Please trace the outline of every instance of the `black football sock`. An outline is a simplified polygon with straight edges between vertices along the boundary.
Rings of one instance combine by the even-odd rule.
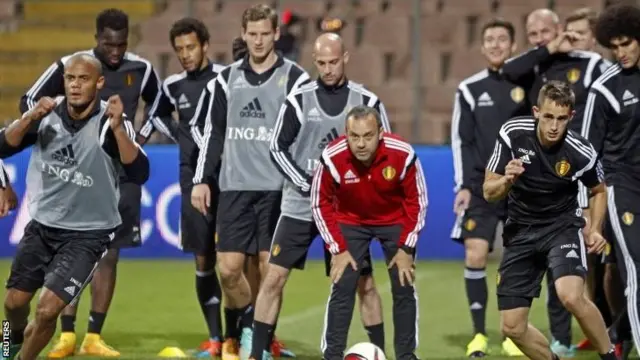
[[[240,330],[244,329],[245,328],[251,328],[253,324],[254,318],[254,308],[252,304],[250,304],[245,307],[241,309],[239,309],[240,317]]]
[[[62,315],[60,318],[61,327],[61,331],[64,332],[75,332],[75,325],[76,317],[72,315]]]
[[[106,317],[106,313],[100,313],[91,311],[90,313],[88,327],[87,333],[97,334],[100,334]]]
[[[260,322],[254,321],[253,326],[253,332],[252,345],[251,358],[261,360],[263,356],[264,349],[267,349],[270,344],[269,340],[272,336],[274,328],[273,325],[268,324]]]
[[[475,269],[466,267],[464,272],[466,292],[474,329],[474,334],[486,334],[485,322],[487,298],[488,298],[488,294],[485,268],[479,268]]]
[[[615,348],[612,346],[610,350],[605,354],[599,354],[601,359],[604,360],[616,360],[618,359],[615,353]]]
[[[24,329],[20,330],[11,330],[10,333],[10,344],[14,345],[21,344],[24,342]]]
[[[384,353],[385,345],[385,340],[384,327],[383,322],[379,324],[370,326],[365,326],[365,329],[368,335],[370,342],[379,347]]]
[[[277,326],[277,319],[276,322],[272,327],[271,332],[270,330],[269,335],[267,343],[265,349],[267,352],[271,352],[271,344],[273,343]]]
[[[201,309],[208,327],[210,339],[215,340],[220,340],[221,336],[221,318],[220,309],[221,289],[215,271],[213,270],[206,272],[196,272],[196,289],[197,295]]]
[[[226,328],[225,339],[230,339],[228,338],[239,340],[241,334],[239,326],[239,315],[240,313],[238,309],[233,309],[224,307],[225,323],[225,330]]]

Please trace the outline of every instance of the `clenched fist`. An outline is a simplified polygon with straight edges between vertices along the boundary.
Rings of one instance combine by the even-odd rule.
[[[123,125],[124,117],[123,103],[118,95],[113,95],[108,99],[107,104],[107,108],[106,113],[110,120],[110,126],[113,131]]]
[[[49,97],[41,97],[38,101],[34,107],[23,115],[23,119],[24,118],[30,121],[37,121],[42,119],[54,109],[57,104],[53,98]]]
[[[505,176],[507,180],[511,183],[514,183],[517,179],[525,170],[522,160],[518,159],[514,159],[510,161],[509,162],[505,168]]]

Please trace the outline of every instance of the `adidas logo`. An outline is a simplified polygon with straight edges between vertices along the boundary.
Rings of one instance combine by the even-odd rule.
[[[178,102],[178,108],[183,109],[190,108],[191,106],[191,105],[188,99],[185,94],[183,94],[179,97]]]
[[[471,304],[470,309],[471,310],[479,310],[483,309],[482,303],[481,305],[479,302],[475,302]]]
[[[263,119],[267,116],[263,111],[260,103],[257,97],[253,99],[253,100],[243,107],[240,113],[240,117],[251,118],[256,118]]]
[[[491,97],[490,96],[487,92],[483,92],[478,99],[478,106],[493,106],[494,104]]]
[[[307,120],[313,122],[323,121],[322,120],[321,115],[319,111],[316,107],[314,107],[308,112],[307,116]]]
[[[325,135],[321,140],[318,146],[319,149],[323,151],[327,144],[334,140],[340,136],[336,128],[332,128],[330,132]]]
[[[346,172],[346,173],[344,177],[346,178],[344,179],[353,179],[357,177],[354,172],[350,169]]]
[[[575,258],[579,259],[580,258],[575,250],[572,250],[567,253],[566,258]]]
[[[71,286],[65,287],[64,290],[66,292],[72,296],[75,296],[75,288],[72,284]]]
[[[520,159],[523,163],[527,164],[531,164],[531,162],[530,158],[528,154],[526,154],[522,156],[521,155]]]
[[[625,90],[622,97],[624,106],[628,106],[634,104],[638,102],[638,98],[632,93],[629,90]]]
[[[71,144],[64,147],[53,152],[52,157],[55,160],[61,162],[66,165],[71,166],[76,166],[77,164],[72,146]]]

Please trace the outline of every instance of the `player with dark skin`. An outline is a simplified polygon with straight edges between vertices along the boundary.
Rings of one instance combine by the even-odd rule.
[[[65,65],[65,91],[67,99],[69,116],[73,119],[85,119],[94,109],[95,102],[100,100],[97,93],[104,85],[104,78],[101,74],[101,63],[91,55],[76,55]],[[16,359],[28,360],[35,359],[48,344],[55,332],[57,318],[68,304],[45,285],[40,294],[38,303],[33,320],[28,324],[24,332],[24,341]],[[132,163],[138,154],[138,148],[129,138],[123,124],[123,106],[117,94],[109,99],[107,112],[110,116],[110,126],[118,143],[122,163]],[[42,97],[34,109],[23,115],[22,119],[7,128],[5,132],[8,145],[19,146],[22,138],[33,122],[41,119],[49,113],[57,105],[55,101],[48,97]],[[6,317],[14,327],[19,328],[28,322],[29,304],[35,293],[22,291],[15,288],[11,288],[7,290],[4,304]]]
[[[91,310],[98,313],[107,314],[115,291],[117,271],[117,264],[119,257],[119,249],[112,248],[108,250],[107,254],[101,260],[96,270],[91,283]],[[118,66],[123,59],[128,46],[128,30],[114,30],[106,27],[100,34],[96,34],[95,37],[97,43],[96,52],[103,58],[103,62],[115,67]],[[77,304],[68,306],[62,311],[62,315],[76,316],[77,312]],[[107,352],[102,355],[107,356]]]

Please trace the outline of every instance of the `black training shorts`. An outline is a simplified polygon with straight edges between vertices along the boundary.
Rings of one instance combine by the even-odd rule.
[[[486,200],[472,193],[469,205],[463,215],[457,218],[450,237],[455,241],[464,244],[464,240],[474,238],[486,240],[488,242],[490,251],[493,249],[497,227],[501,220],[496,205],[488,203]]]
[[[19,244],[13,261],[9,278],[6,285],[7,289],[15,289],[30,293],[34,293],[43,286],[53,292],[68,304],[73,302],[79,295],[85,286],[91,279],[93,272],[114,236],[113,230],[95,231],[78,231],[59,229],[46,226],[32,220],[26,226],[23,238]]]
[[[186,252],[204,256],[215,256],[215,250],[216,217],[217,209],[217,204],[219,193],[216,186],[209,185],[211,190],[211,204],[207,217],[192,206],[191,201],[191,187],[183,189],[181,203],[181,215],[180,219],[181,227],[181,242],[183,251]]]
[[[280,213],[281,198],[282,192],[278,191],[223,191],[219,195],[217,218],[217,229],[218,237],[215,249],[219,252],[235,252],[250,255],[256,255],[260,252],[269,252],[272,240]]]
[[[140,226],[141,210],[141,186],[128,182],[124,182],[119,185],[120,189],[120,199],[118,207],[119,212],[122,219],[122,224],[116,229],[115,238],[111,243],[109,247],[114,249],[140,247],[142,243],[141,240]]]
[[[559,219],[553,224],[529,225],[520,225],[507,222],[503,232],[504,252],[497,276],[497,284],[498,306],[500,310],[507,310],[520,307],[530,307],[532,300],[540,295],[542,279],[548,270],[555,281],[561,277],[573,275],[585,278],[587,271],[586,248],[582,233],[585,219],[579,218],[565,220]]]

